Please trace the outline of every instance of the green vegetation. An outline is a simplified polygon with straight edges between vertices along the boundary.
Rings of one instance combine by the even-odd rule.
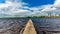
[[[60,16],[36,16],[30,17],[32,16],[28,16],[25,18],[60,18]]]
[[[0,17],[1,18],[60,18],[60,16],[30,16],[24,17],[20,17],[16,16],[18,17]]]

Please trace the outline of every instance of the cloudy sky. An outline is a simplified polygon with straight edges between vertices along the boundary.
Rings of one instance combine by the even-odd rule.
[[[17,17],[30,16],[47,16],[49,12],[50,13],[51,12],[53,14],[60,14],[60,3],[59,5],[60,1],[60,0],[0,0],[0,17],[12,17],[19,16]]]

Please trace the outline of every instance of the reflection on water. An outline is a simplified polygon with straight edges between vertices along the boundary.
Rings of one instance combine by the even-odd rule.
[[[22,28],[23,29],[24,28],[26,24],[29,19],[30,18],[0,18],[0,34],[19,34]],[[33,22],[35,27],[38,34],[40,34],[40,30],[56,30],[60,31],[60,18],[31,18]],[[41,28],[41,26],[42,26],[42,27]],[[45,27],[47,28],[44,28]]]

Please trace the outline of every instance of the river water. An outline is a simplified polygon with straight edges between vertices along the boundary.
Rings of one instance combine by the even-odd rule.
[[[44,30],[59,30],[60,32],[60,18],[0,18],[0,34],[20,34],[22,29],[24,28],[27,23],[28,20],[31,19],[32,19],[33,22],[36,30],[39,34],[39,32],[41,29],[40,27],[43,26],[41,27],[45,26],[43,27],[49,27],[51,28],[42,28],[43,31]]]

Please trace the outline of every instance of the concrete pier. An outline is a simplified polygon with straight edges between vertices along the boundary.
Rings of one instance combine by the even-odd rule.
[[[27,23],[25,28],[23,32],[23,34],[37,34],[32,21],[33,20],[29,19],[28,23]]]

